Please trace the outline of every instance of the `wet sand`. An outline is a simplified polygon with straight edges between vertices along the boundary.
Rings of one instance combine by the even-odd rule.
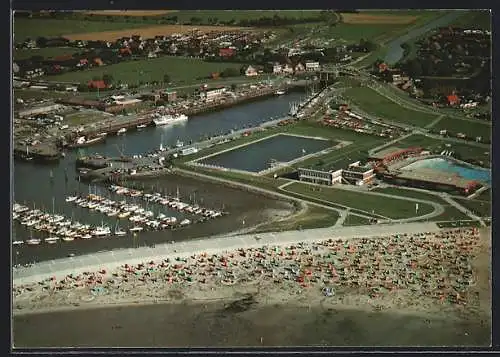
[[[489,345],[490,324],[479,321],[470,321],[448,314],[440,318],[432,316],[326,308],[309,308],[283,305],[259,306],[244,312],[226,312],[222,303],[205,304],[164,304],[144,306],[119,307],[19,316],[14,319],[14,338],[16,347],[147,347],[262,346],[397,346],[408,345],[412,346]]]

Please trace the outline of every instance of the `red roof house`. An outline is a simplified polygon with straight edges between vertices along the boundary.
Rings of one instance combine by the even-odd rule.
[[[383,72],[387,70],[388,68],[387,64],[385,63],[380,63],[378,67],[379,67],[379,72]]]
[[[219,56],[222,57],[230,57],[234,56],[235,52],[233,49],[229,48],[222,48],[220,49],[219,50]]]
[[[102,89],[106,89],[107,87],[106,83],[102,80],[98,80],[94,81],[89,81],[88,83],[88,87],[91,88]]]
[[[452,106],[456,105],[460,103],[460,99],[459,98],[456,94],[452,94],[447,96],[447,100],[449,105]]]

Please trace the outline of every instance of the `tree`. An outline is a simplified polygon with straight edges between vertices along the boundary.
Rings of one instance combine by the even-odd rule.
[[[169,75],[168,74],[164,74],[163,79],[163,83],[170,83],[171,80]]]

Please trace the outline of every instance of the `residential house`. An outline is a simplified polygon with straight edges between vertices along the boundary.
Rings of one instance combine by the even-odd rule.
[[[301,73],[305,72],[305,66],[301,63],[300,62],[296,64],[293,69],[294,69],[294,73],[298,74]]]
[[[93,80],[88,82],[88,86],[89,88],[98,89],[106,89],[107,87],[106,83],[102,80]]]
[[[252,66],[248,66],[246,70],[245,71],[245,76],[256,76],[258,75],[258,71],[253,67]]]
[[[220,48],[219,51],[219,56],[225,58],[229,58],[234,56],[235,54],[235,50],[232,48]]]
[[[273,74],[281,74],[283,71],[282,65],[278,63],[275,63],[273,66]]]
[[[282,67],[282,72],[285,74],[293,74],[293,67],[289,64],[288,63],[286,64]]]
[[[93,63],[98,66],[103,66],[104,64],[101,58],[99,57],[97,57],[93,59]]]
[[[307,71],[316,71],[320,70],[320,66],[319,62],[315,61],[307,61],[305,65],[306,72]]]
[[[448,105],[453,106],[460,104],[460,100],[458,96],[455,94],[451,94],[446,97],[448,104]]]
[[[378,67],[379,71],[379,73],[383,72],[387,70],[388,70],[388,65],[385,63],[380,63]]]

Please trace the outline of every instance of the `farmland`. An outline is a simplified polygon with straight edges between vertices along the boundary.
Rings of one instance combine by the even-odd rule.
[[[87,11],[83,13],[90,15],[107,16],[141,16],[139,17],[148,16],[159,16],[177,12],[179,10],[145,10],[147,11],[139,10],[103,10],[101,11]]]
[[[474,121],[464,120],[456,118],[446,117],[442,119],[432,127],[435,130],[441,130],[445,129],[453,133],[463,133],[469,136],[474,137],[479,136],[486,139],[491,139],[492,131],[491,125],[489,123],[478,121],[480,120]]]
[[[350,24],[380,24],[401,25],[405,25],[410,24],[416,21],[417,16],[405,15],[401,15],[396,12],[393,14],[388,14],[366,13],[344,13],[341,15],[343,23]]]
[[[71,55],[78,50],[74,48],[50,47],[45,48],[35,49],[17,49],[13,50],[13,54],[14,60],[20,60],[27,59],[33,56],[40,56],[44,58],[50,58],[58,56],[67,55]]]
[[[332,188],[326,186],[318,188],[316,186],[298,183],[294,183],[287,186],[284,190],[301,194],[307,196],[316,198],[357,209],[387,217],[393,219],[407,218],[415,216],[415,202],[407,201],[403,199],[398,199],[346,190]],[[433,208],[429,205],[425,204],[419,204],[419,215],[423,215],[432,212]]]
[[[147,38],[152,38],[158,35],[171,35],[177,33],[189,33],[196,29],[203,32],[220,31],[232,31],[241,30],[241,27],[223,26],[196,26],[174,25],[161,25],[157,26],[152,26],[137,28],[130,28],[126,26],[122,29],[111,30],[99,32],[93,32],[71,33],[62,36],[73,41],[78,40],[102,40],[113,41],[127,36],[138,35]]]
[[[161,80],[165,74],[169,75],[172,82],[186,84],[195,80],[200,77],[205,77],[209,76],[211,72],[222,71],[228,67],[239,69],[243,64],[206,62],[199,59],[175,57],[163,57],[152,59],[122,62],[111,66],[106,66],[96,67],[85,71],[69,72],[64,74],[53,76],[46,76],[44,79],[59,81],[86,83],[96,77],[102,78],[103,74],[108,74],[112,76],[115,81],[119,81],[130,84],[136,84],[140,81],[145,82],[143,83]]]
[[[432,122],[436,117],[436,115],[419,112],[404,108],[385,97],[379,94],[375,91],[366,87],[362,87],[358,88],[351,88],[345,91],[345,97],[350,99],[363,110],[384,119],[405,124],[423,127]]]
[[[16,18],[13,25],[13,29],[16,43],[26,40],[27,38],[48,37],[54,37],[71,34],[80,33],[86,33],[99,32],[113,30],[117,30],[129,28],[138,28],[152,25],[148,24],[120,22],[100,21],[69,20],[65,19],[40,19]]]

